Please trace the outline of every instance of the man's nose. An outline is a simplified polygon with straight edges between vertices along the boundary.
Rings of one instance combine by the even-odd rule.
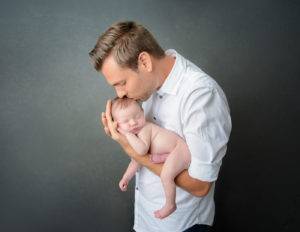
[[[116,92],[119,98],[124,98],[122,97],[126,96],[127,92],[124,90],[120,89],[116,89]]]

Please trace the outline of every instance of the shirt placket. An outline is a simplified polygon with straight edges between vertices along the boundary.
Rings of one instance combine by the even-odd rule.
[[[153,108],[152,113],[152,117],[153,123],[157,124],[161,126],[160,116],[159,112],[160,112],[161,101],[163,100],[163,95],[160,93],[155,93],[155,97],[153,99],[152,106]]]
[[[135,200],[136,202],[134,210],[135,209],[134,215],[135,217],[135,223],[138,228],[139,225],[139,212],[140,214],[139,210],[140,204],[139,200],[140,201],[139,193],[138,189],[139,191],[139,173],[136,173],[135,178],[136,178],[135,193]]]

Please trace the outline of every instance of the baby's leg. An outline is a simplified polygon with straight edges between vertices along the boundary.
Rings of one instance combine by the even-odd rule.
[[[168,216],[176,210],[176,204],[175,200],[176,196],[176,185],[174,181],[175,177],[185,169],[189,168],[190,162],[190,153],[187,145],[184,140],[180,139],[177,144],[174,150],[170,154],[166,160],[163,167],[161,174],[161,178],[166,197],[166,201],[165,205],[161,209],[154,212],[156,218],[162,219]]]

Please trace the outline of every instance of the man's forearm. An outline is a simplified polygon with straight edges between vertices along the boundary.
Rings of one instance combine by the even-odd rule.
[[[206,195],[209,191],[212,184],[211,182],[204,182],[194,178],[190,177],[187,170],[185,170],[179,174],[175,179],[175,181],[176,185],[177,185],[185,190],[191,194],[198,197],[202,197]],[[150,160],[149,155],[146,155],[142,156],[138,155],[132,147],[128,144],[127,146],[121,146],[124,150],[130,157],[134,159],[139,163],[157,175],[160,176],[162,169],[163,165],[162,163],[158,164],[152,163]]]

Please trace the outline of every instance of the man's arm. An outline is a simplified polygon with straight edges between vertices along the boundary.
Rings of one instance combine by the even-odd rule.
[[[202,197],[206,195],[208,193],[213,182],[204,182],[194,178],[190,177],[187,170],[185,170],[179,174],[175,179],[175,181],[176,185],[177,185],[185,190],[191,194],[198,197]],[[157,175],[160,176],[162,170],[163,164],[163,163],[159,164],[155,164],[150,161],[149,154],[142,156],[138,155],[134,150],[129,144],[123,144],[125,145],[120,144],[123,149],[128,155],[139,163],[144,166]]]
[[[112,121],[111,114],[111,100],[109,100],[106,107],[106,113],[102,113],[102,122],[104,126],[104,129],[107,135],[111,136],[113,140],[117,141],[128,155],[139,163],[144,166],[157,175],[160,176],[163,164],[155,164],[150,161],[149,155],[139,156],[135,151],[130,145],[126,137],[121,134],[117,132],[117,123]],[[203,197],[208,193],[213,182],[204,182],[193,178],[189,176],[189,175],[186,169],[175,178],[175,182],[178,186],[182,188],[191,194],[198,197]]]

